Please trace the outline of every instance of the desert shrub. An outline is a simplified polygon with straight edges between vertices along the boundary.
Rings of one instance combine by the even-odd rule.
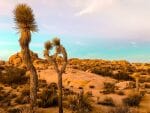
[[[40,99],[38,103],[39,107],[47,108],[48,107],[53,106],[57,106],[58,104],[58,96],[56,90],[52,89],[54,88],[48,89],[50,88],[47,88],[43,89],[41,96],[38,98]]]
[[[27,72],[23,69],[12,67],[8,67],[7,69],[6,67],[6,71],[5,69],[6,73],[1,73],[0,76],[1,79],[0,80],[1,83],[12,85],[13,84],[23,84],[27,82],[28,78],[28,77],[25,76],[25,72]]]
[[[10,108],[6,111],[9,113],[22,113],[19,108]]]
[[[150,88],[150,83],[145,83],[145,88]]]
[[[110,97],[105,97],[103,101],[100,101],[96,103],[99,104],[109,106],[115,106],[113,99]]]
[[[89,95],[88,94],[80,93],[81,94],[73,95],[68,96],[68,107],[75,113],[88,113],[93,110],[91,109],[93,108],[91,103],[92,101]]]
[[[30,94],[30,89],[28,85],[24,87],[21,93],[21,96],[29,96]]]
[[[86,94],[91,97],[93,96],[93,95],[92,91],[88,91]]]
[[[118,95],[125,95],[123,91],[121,90],[120,90],[116,92]]]
[[[78,89],[83,89],[83,87],[81,86],[79,86]]]
[[[4,89],[1,85],[0,87],[0,91]]]
[[[115,88],[115,84],[110,82],[104,82],[104,88],[103,93],[105,94],[114,93]]]
[[[133,80],[133,78],[129,76],[129,73],[128,72],[120,71],[116,74],[114,74],[111,76],[115,79],[120,80]]]
[[[21,109],[20,107],[20,112],[18,113],[31,113],[30,108],[28,107],[22,107]],[[36,112],[35,111],[35,113],[36,113]]]
[[[29,87],[30,86],[26,85],[21,92],[21,96],[20,94],[16,99],[15,102],[19,104],[24,104],[29,103],[30,97],[29,99],[30,91]]]
[[[10,96],[11,100],[12,98],[16,98],[18,96],[15,94],[10,94],[9,98]]]
[[[90,85],[89,88],[94,89],[96,87],[94,85]]]
[[[111,78],[112,74],[112,71],[110,69],[106,68],[95,67],[91,69],[91,72],[97,74],[104,76],[110,76]]]
[[[4,96],[1,101],[0,104],[1,102],[1,107],[4,107],[2,106],[7,107],[11,105],[11,99],[9,98],[7,98]]]
[[[0,101],[3,100],[4,97],[3,94],[0,93]]]
[[[131,93],[133,94],[129,94],[126,98],[123,99],[123,103],[128,106],[138,106],[140,103],[142,96],[141,97],[140,93]]]
[[[53,82],[49,84],[48,87],[49,89],[53,89],[57,90],[58,88],[57,84],[54,82]]]
[[[46,80],[38,80],[38,84],[39,88],[42,88],[47,87],[47,83]]]
[[[29,103],[29,97],[27,96],[20,96],[16,98],[15,102],[19,104],[25,104]]]
[[[117,106],[119,107],[112,108],[107,112],[109,113],[132,113],[130,110],[130,108],[126,106]],[[135,111],[134,113],[136,113]]]

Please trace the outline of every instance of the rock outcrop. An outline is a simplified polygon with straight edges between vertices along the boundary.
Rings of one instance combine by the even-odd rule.
[[[9,61],[8,61],[10,65],[16,66],[17,67],[21,67],[19,66],[24,67],[25,66],[23,62],[23,60],[21,52],[19,52],[15,54],[11,56],[10,55]],[[39,59],[38,56],[38,54],[31,51],[30,52],[30,56],[31,54],[32,61]]]

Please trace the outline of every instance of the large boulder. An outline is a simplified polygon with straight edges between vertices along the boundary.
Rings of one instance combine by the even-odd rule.
[[[9,62],[8,60],[9,64],[10,64],[14,66],[18,66],[16,67],[20,66],[23,67],[24,65],[22,56],[21,52],[19,52],[15,54],[11,56],[10,55]],[[40,59],[38,57],[38,54],[31,51],[30,52],[31,57],[33,63],[34,60]]]

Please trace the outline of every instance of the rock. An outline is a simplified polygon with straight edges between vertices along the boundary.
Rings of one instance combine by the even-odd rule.
[[[15,54],[10,57],[8,62],[10,63],[8,64],[15,66],[19,67],[19,66],[23,67],[26,65],[24,65],[22,56],[21,52],[19,52]],[[30,53],[32,60],[33,61],[37,59],[39,59],[37,54],[32,52],[31,50]]]
[[[0,61],[0,65],[5,65],[5,61],[1,60]]]
[[[124,81],[122,82],[116,83],[115,85],[115,89],[121,90],[134,88],[135,87],[135,83],[131,81]]]

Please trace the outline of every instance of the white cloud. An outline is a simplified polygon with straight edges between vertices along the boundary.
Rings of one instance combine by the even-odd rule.
[[[130,43],[133,47],[137,48],[138,47],[136,42],[132,41]]]
[[[77,16],[82,16],[87,14],[91,14],[97,12],[99,12],[110,7],[115,3],[113,2],[117,0],[112,1],[114,0],[91,0],[87,2],[89,3],[78,12],[74,15]],[[79,5],[81,8],[82,6],[84,4],[81,4],[81,6]]]

